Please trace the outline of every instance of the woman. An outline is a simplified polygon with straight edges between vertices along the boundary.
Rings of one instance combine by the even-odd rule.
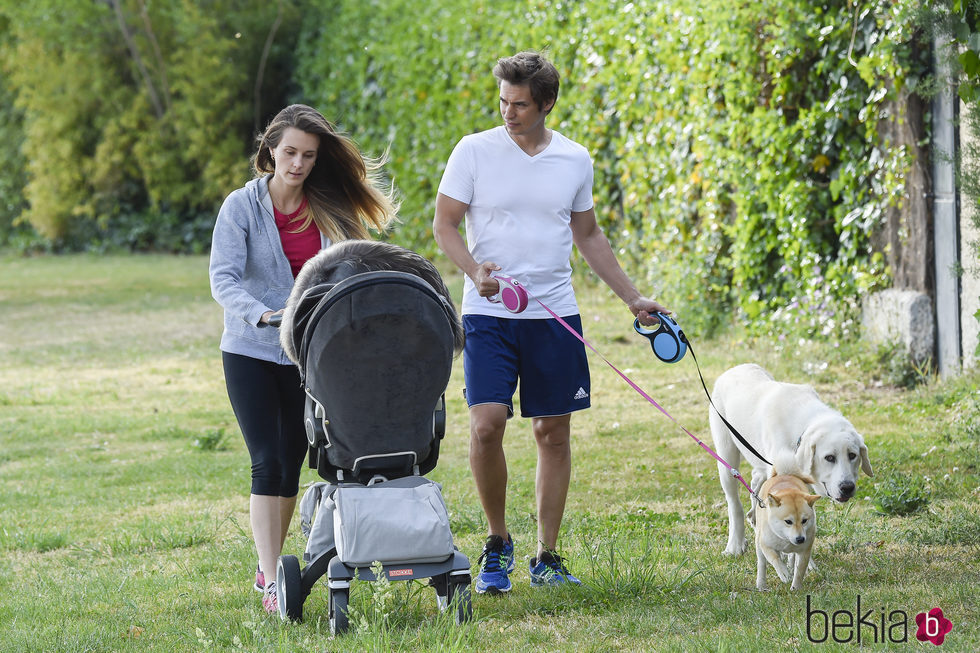
[[[257,177],[227,197],[219,212],[214,229],[209,270],[212,294],[224,310],[224,328],[220,345],[228,394],[251,457],[250,521],[259,561],[254,587],[263,593],[263,607],[270,613],[277,610],[275,570],[295,507],[301,468],[307,448],[303,419],[304,396],[297,370],[280,347],[278,330],[269,326],[269,317],[283,309],[297,273],[306,261],[332,242],[369,237],[368,227],[383,232],[398,211],[391,195],[380,188],[379,169],[384,160],[365,160],[351,140],[338,132],[320,113],[310,107],[297,104],[282,109],[263,133],[252,161]]]

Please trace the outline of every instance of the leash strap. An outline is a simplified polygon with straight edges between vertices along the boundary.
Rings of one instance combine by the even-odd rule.
[[[682,425],[676,419],[624,373],[614,365],[585,338],[550,308],[528,291],[528,295],[539,304],[569,332],[596,354],[641,396],[673,422],[719,463],[729,470],[732,476],[739,480],[752,496],[762,505],[761,501],[737,469],[731,465],[700,439]]]
[[[720,412],[714,404],[710,394],[707,388],[696,357],[694,350],[688,340],[683,335],[696,366],[701,384],[708,399],[709,403],[726,426],[745,447],[753,454],[768,465],[773,465],[757,451]]]

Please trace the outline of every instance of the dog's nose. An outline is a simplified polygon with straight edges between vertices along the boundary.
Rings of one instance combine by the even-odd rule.
[[[839,489],[842,496],[849,498],[854,494],[856,488],[855,483],[850,481],[846,481],[839,485]]]
[[[796,544],[801,544],[805,543],[806,539],[806,537],[802,535],[798,536],[797,535],[796,541],[795,539]]]

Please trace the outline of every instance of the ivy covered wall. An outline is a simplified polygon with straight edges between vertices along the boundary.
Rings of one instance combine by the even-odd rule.
[[[430,231],[435,194],[445,160],[461,135],[497,125],[497,92],[491,69],[496,59],[526,48],[547,51],[563,76],[562,92],[548,124],[590,149],[596,168],[595,195],[600,222],[631,272],[701,329],[729,321],[733,313],[766,329],[787,327],[817,336],[851,329],[858,295],[889,282],[883,256],[873,251],[871,237],[888,208],[901,205],[911,154],[879,128],[883,121],[896,120],[902,94],[917,93],[927,72],[928,50],[915,41],[913,2],[888,0],[770,0],[734,3],[720,0],[541,1],[367,0],[344,2],[321,0],[303,38],[298,81],[311,101],[328,111],[370,152],[391,151],[390,171],[403,198],[403,221],[394,239],[432,255],[436,250]]]

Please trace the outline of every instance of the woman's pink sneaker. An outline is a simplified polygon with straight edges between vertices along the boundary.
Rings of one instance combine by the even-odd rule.
[[[278,602],[277,598],[276,585],[274,581],[271,581],[266,587],[262,600],[262,604],[268,614],[273,614],[278,612]]]

